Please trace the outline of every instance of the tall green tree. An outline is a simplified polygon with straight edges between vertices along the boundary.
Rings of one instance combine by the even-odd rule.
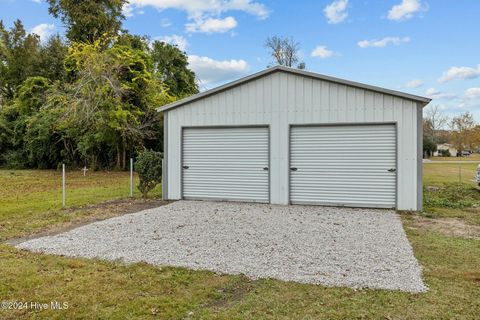
[[[125,46],[130,47],[133,49],[141,50],[145,52],[149,51],[149,38],[146,36],[133,35],[126,31],[116,37],[115,42],[117,45],[121,45]]]
[[[64,60],[66,56],[68,51],[68,47],[59,35],[54,35],[48,39],[46,43],[41,45],[39,56],[39,75],[44,77],[52,81],[58,80],[62,82],[66,81],[65,77],[66,75],[64,65]]]
[[[0,19],[0,105],[3,105],[14,98],[17,87],[23,83],[27,77],[39,74],[38,72],[40,41],[39,37],[33,34],[28,34],[20,20],[16,20],[10,30],[6,29],[2,21]]]
[[[167,86],[171,95],[182,98],[194,94],[198,93],[198,85],[197,85],[194,72],[188,68],[188,60],[186,54],[177,47],[160,41],[154,41],[152,45],[151,54],[152,60],[154,65],[155,71],[159,76],[161,81]]]
[[[0,110],[0,123],[4,123],[2,127],[0,124],[0,139],[3,140],[0,144],[5,145],[8,152],[0,156],[5,157],[7,161],[11,166],[26,167],[30,166],[32,163],[29,158],[25,138],[28,128],[29,117],[39,113],[40,109],[45,103],[47,96],[47,92],[50,86],[49,80],[43,77],[28,77],[19,88],[15,98],[12,103],[5,106]]]
[[[21,21],[16,20],[10,30],[6,29],[2,21],[0,21],[0,105],[5,105],[14,99],[17,89],[28,77],[41,76],[53,81],[58,80],[64,80],[65,76],[65,72],[63,62],[67,52],[67,47],[60,36],[56,35],[47,40],[45,43],[41,43],[38,35],[27,33]]]
[[[115,152],[115,162],[117,168],[125,168],[127,153],[131,154],[138,149],[143,148],[145,139],[150,139],[156,136],[160,116],[154,109],[173,100],[160,81],[153,76],[153,65],[149,57],[144,51],[121,45],[106,46],[103,40],[98,40],[91,44],[81,43],[74,43],[71,47],[65,63],[67,70],[75,80],[66,87],[65,95],[59,99],[65,110],[65,116],[61,128],[77,128],[77,151],[94,166],[98,162],[99,155],[106,145]]]
[[[124,18],[122,11],[123,6],[127,3],[127,0],[47,0],[49,7],[49,11],[54,17],[59,18],[64,23],[67,30],[67,38],[73,42],[85,42],[92,43],[106,34],[112,36],[117,35],[121,28],[122,22]]]

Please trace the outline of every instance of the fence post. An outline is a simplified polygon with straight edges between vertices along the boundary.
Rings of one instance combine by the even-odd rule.
[[[66,196],[65,183],[65,164],[62,164],[62,208],[65,208],[65,200]]]
[[[133,197],[133,158],[130,158],[130,197]]]
[[[459,164],[458,170],[459,176],[459,181],[461,184],[462,180],[462,174],[461,169],[462,171],[461,162],[457,163]]]

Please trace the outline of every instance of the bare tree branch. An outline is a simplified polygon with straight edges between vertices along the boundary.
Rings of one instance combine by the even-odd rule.
[[[270,54],[274,59],[276,64],[291,67],[295,66],[299,61],[298,52],[300,47],[299,43],[293,40],[293,38],[282,37],[276,36],[268,37],[265,43],[265,47],[270,50]],[[302,61],[298,66],[299,68],[304,69],[306,64]]]
[[[434,143],[438,143],[438,131],[445,128],[449,120],[448,116],[445,115],[438,105],[433,105],[429,107],[428,107],[425,112],[425,118],[429,123],[429,125],[432,131],[432,139]]]

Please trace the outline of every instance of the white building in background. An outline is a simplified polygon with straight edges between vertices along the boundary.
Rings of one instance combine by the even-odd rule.
[[[440,153],[441,150],[448,150],[450,154],[450,156],[455,157],[457,156],[457,150],[453,145],[446,143],[442,144],[438,144],[437,147],[437,151],[435,151],[433,155],[436,156],[441,156]]]

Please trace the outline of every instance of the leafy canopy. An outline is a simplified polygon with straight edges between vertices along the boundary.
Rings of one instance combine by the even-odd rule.
[[[47,0],[49,7],[49,12],[56,18],[60,18],[67,28],[67,36],[70,41],[75,42],[85,42],[92,43],[100,38],[104,35],[117,35],[120,30],[124,16],[122,13],[122,8],[128,2],[125,0],[84,0],[80,1],[76,0]]]
[[[171,94],[178,97],[183,97],[198,93],[198,87],[195,78],[195,73],[188,68],[188,63],[187,56],[177,47],[159,41],[155,41],[152,46],[152,52],[151,54],[154,66],[156,71],[161,77],[162,82],[168,87]]]
[[[65,61],[66,70],[70,78],[74,79],[72,83],[66,86],[63,92],[59,92],[56,99],[65,111],[65,116],[60,124],[63,129],[72,128],[78,128],[71,138],[77,140],[79,153],[92,164],[95,164],[103,147],[116,150],[116,167],[125,169],[126,163],[126,154],[143,148],[145,139],[151,138],[157,133],[156,126],[160,120],[160,115],[156,112],[155,108],[174,100],[153,73],[152,63],[149,57],[144,51],[126,46],[117,44],[104,48],[111,39],[100,39],[91,44],[83,43],[75,43],[70,47],[68,55]]]
[[[121,28],[123,19],[122,10],[127,0],[47,0],[50,14],[61,19],[67,30],[67,41],[57,34],[41,42],[38,35],[28,33],[18,19],[9,30],[0,20],[0,150],[0,164],[12,167],[55,168],[62,162],[72,166],[89,166],[94,169],[115,167],[126,168],[126,159],[145,149],[163,150],[163,116],[154,109],[174,100],[199,92],[194,74],[188,67],[187,55],[175,46],[157,41],[151,43],[148,37],[130,34]]]

